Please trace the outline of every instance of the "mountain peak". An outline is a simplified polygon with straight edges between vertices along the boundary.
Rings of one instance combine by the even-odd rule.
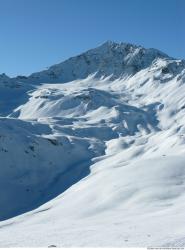
[[[118,42],[108,40],[103,43],[97,47],[89,50],[79,55],[72,57],[65,61],[50,67],[46,70],[39,72],[33,73],[28,77],[20,76],[9,80],[11,81],[37,83],[47,83],[45,82],[54,83],[62,83],[71,81],[79,79],[83,79],[93,74],[97,77],[111,77],[111,79],[115,79],[126,76],[132,75],[145,68],[150,67],[155,60],[161,59],[165,60],[172,59],[162,52],[156,49],[147,49],[139,45],[135,45],[130,43]],[[4,75],[1,75],[1,81],[6,78],[8,79],[8,77]]]
[[[28,79],[34,82],[66,82],[78,79],[84,79],[89,75],[94,74],[98,77],[105,77],[110,76],[115,79],[127,75],[132,75],[136,73],[140,70],[150,66],[155,59],[162,58],[169,58],[166,54],[154,49],[146,49],[142,47],[127,43],[119,43],[109,40],[99,46],[93,49],[87,51],[77,56],[71,58],[61,63],[52,66],[47,70],[32,74]]]
[[[111,40],[107,40],[98,47],[94,49],[103,48],[107,48],[117,50],[121,49],[123,50],[127,49],[126,50],[130,49],[132,51],[137,50],[135,49],[140,50],[147,52],[146,51],[149,53],[153,53],[151,54],[156,53],[154,54],[159,55],[163,57],[169,57],[168,55],[157,49],[151,48],[144,48],[144,47],[140,45],[136,45],[131,43],[125,42],[116,42]]]
[[[120,48],[124,49],[125,47],[129,48],[128,47],[138,48],[142,46],[136,46],[136,45],[124,42],[117,42],[110,40],[108,40],[106,41],[99,46],[93,49],[97,50],[95,49],[101,49],[105,48],[110,49],[115,49],[115,50]]]

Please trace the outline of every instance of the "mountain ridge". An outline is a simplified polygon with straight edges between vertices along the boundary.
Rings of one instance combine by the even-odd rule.
[[[35,83],[51,81],[55,83],[60,82],[64,82],[86,77],[90,74],[94,74],[98,77],[105,77],[109,76],[114,75],[114,78],[119,77],[123,77],[125,71],[126,74],[134,74],[143,67],[146,67],[152,64],[153,61],[161,58],[176,61],[181,61],[185,66],[184,60],[178,60],[171,57],[164,53],[159,50],[151,48],[147,49],[139,45],[128,43],[119,42],[119,43],[108,40],[102,44],[95,48],[86,51],[63,61],[63,62],[52,65],[48,69],[34,73],[33,73],[28,76],[19,76],[10,78],[4,73],[0,75],[0,82],[8,82],[8,81],[20,83],[28,82],[31,83]],[[75,73],[76,69],[74,66],[79,63],[79,64],[84,64],[79,67],[87,67],[87,72],[80,72]],[[115,69],[115,65],[110,63],[115,60],[117,65],[125,64],[126,70],[123,65],[119,70]],[[99,65],[88,69],[87,65],[90,63],[91,64],[93,63]],[[114,70],[105,71],[106,67],[114,68]],[[66,72],[69,74],[68,70],[70,70],[70,76],[65,76]],[[65,64],[71,64],[66,68]],[[94,57],[94,63],[91,58],[91,57]],[[105,56],[110,53],[109,57]],[[116,55],[115,52],[119,52]],[[100,61],[106,59],[102,62]],[[102,65],[105,63],[107,65]],[[64,74],[64,77],[61,75]],[[69,69],[70,67],[73,69]],[[123,59],[126,58],[126,60]]]

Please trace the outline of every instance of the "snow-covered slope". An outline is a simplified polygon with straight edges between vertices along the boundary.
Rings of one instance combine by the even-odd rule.
[[[12,111],[20,105],[27,102],[29,95],[28,97],[29,90],[31,90],[34,88],[30,85],[32,84],[26,84],[18,81],[12,78],[10,78],[4,74],[0,75],[0,116],[5,116],[9,115]]]
[[[176,60],[154,49],[146,49],[130,44],[107,42],[99,47],[38,73],[26,77],[9,78],[5,75],[1,75],[0,86],[1,115],[0,122],[0,221],[0,246],[47,246],[51,245],[66,246],[185,246],[184,232],[185,198],[185,64],[183,60]]]

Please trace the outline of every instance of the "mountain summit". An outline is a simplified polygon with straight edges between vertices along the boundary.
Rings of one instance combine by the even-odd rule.
[[[158,59],[163,58],[170,59],[167,55],[155,49],[146,49],[142,47],[126,43],[116,43],[111,41],[107,41],[98,47],[90,50],[77,56],[71,58],[61,63],[52,66],[47,70],[32,74],[28,79],[38,82],[45,82],[49,81],[56,82],[66,82],[71,81],[77,79],[82,79],[86,78],[89,74],[94,74],[98,77],[103,77],[112,76],[112,79],[115,78],[126,76],[133,74],[144,68],[149,67],[154,61]]]
[[[77,56],[75,56],[61,63],[52,66],[48,69],[40,72],[34,73],[27,77],[23,76],[19,76],[15,78],[10,79],[4,74],[0,75],[0,81],[6,81],[38,83],[51,82],[55,83],[60,82],[66,82],[78,79],[83,79],[92,74],[96,75],[96,77],[111,77],[111,79],[121,78],[122,77],[132,75],[136,73],[140,70],[150,66],[156,61],[160,59],[168,60],[173,59],[168,56],[160,51],[156,49],[146,49],[142,47],[127,43],[119,43],[108,41],[95,48],[87,51]]]

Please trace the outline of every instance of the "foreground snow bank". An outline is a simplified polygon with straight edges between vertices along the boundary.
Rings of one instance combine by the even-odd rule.
[[[184,233],[185,228],[183,219],[185,206],[185,169],[184,164],[185,160],[185,156],[174,156],[170,157],[161,157],[140,161],[126,165],[123,161],[119,168],[113,161],[107,170],[101,171],[100,163],[103,167],[106,162],[99,162],[92,166],[93,171],[90,175],[69,189],[63,194],[35,210],[29,213],[1,223],[0,238],[0,245],[5,246],[48,246],[53,244],[60,247],[104,246],[131,247],[138,246],[142,247],[151,246],[184,246],[185,242]]]

